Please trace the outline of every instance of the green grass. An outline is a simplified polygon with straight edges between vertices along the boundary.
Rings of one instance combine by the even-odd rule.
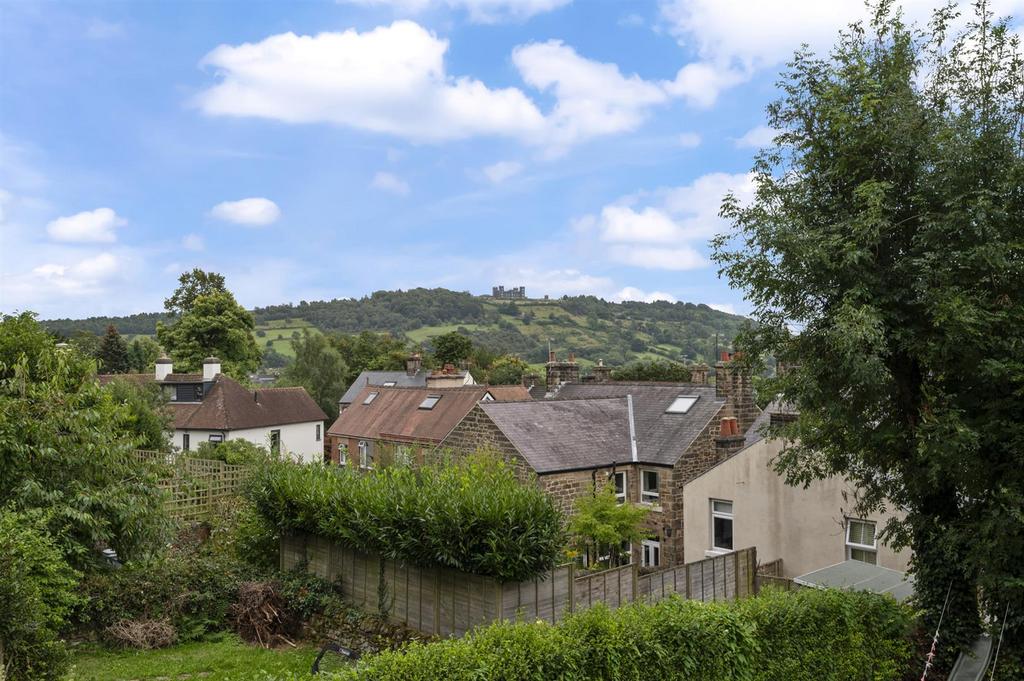
[[[75,651],[72,669],[65,681],[139,681],[163,679],[203,679],[207,681],[242,681],[261,677],[263,672],[272,675],[292,673],[298,678],[317,678],[308,674],[317,653],[317,649],[304,645],[298,647],[269,650],[245,644],[233,636],[226,636],[222,639],[177,645],[169,648],[149,651],[114,651],[90,645],[81,647]]]
[[[290,358],[294,358],[294,353],[291,342],[293,332],[297,331],[301,334],[304,329],[314,334],[318,334],[322,332],[304,319],[289,319],[287,320],[273,320],[256,326],[253,335],[261,352],[266,348],[266,342],[270,339],[274,350]],[[262,331],[266,334],[261,338],[256,332]],[[282,337],[279,341],[278,336]]]
[[[431,338],[463,328],[468,330],[491,329],[498,328],[494,325],[464,324],[454,324],[450,325],[425,326],[406,332],[406,336],[415,343],[420,343],[428,340]]]

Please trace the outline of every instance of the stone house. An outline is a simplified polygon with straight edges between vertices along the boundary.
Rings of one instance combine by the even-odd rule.
[[[752,545],[757,545],[758,559],[763,563],[783,559],[778,575],[791,578],[848,560],[856,560],[899,571],[906,571],[910,556],[909,550],[895,551],[877,539],[877,535],[891,517],[900,515],[898,510],[888,509],[865,517],[855,513],[856,488],[845,479],[837,477],[814,481],[805,487],[788,485],[770,464],[786,444],[782,440],[762,437],[761,428],[771,421],[794,418],[795,414],[783,404],[776,402],[768,406],[746,435],[742,449],[685,483],[683,497],[684,551],[690,561]]]
[[[419,464],[479,402],[501,400],[530,400],[528,391],[520,386],[497,386],[475,385],[456,387],[409,387],[368,385],[360,390],[352,403],[329,428],[327,434],[331,461],[336,464],[368,469],[383,463]]]
[[[719,384],[693,383],[680,384],[599,382],[579,383],[559,382],[549,399],[519,403],[480,402],[442,440],[440,448],[458,452],[471,451],[485,445],[513,464],[524,480],[535,474],[538,484],[553,496],[562,512],[571,513],[574,499],[593,492],[595,485],[612,481],[622,502],[644,504],[651,509],[646,523],[652,537],[630,551],[642,567],[670,566],[684,563],[684,532],[683,490],[685,484],[744,446],[744,434],[759,416],[749,378],[732,369],[731,358],[725,356],[718,366]]]

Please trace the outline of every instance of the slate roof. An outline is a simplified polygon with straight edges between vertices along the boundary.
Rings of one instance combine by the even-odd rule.
[[[404,371],[372,371],[368,370],[362,371],[349,387],[340,399],[339,404],[346,405],[355,403],[357,395],[367,386],[383,386],[384,383],[394,381],[397,387],[417,387],[426,385],[426,378],[430,374],[429,370],[421,369],[415,374],[411,375]]]
[[[513,402],[483,402],[480,407],[516,448],[536,472],[541,473],[608,466],[614,463],[624,464],[632,461],[629,433],[628,405],[626,397],[612,397],[601,399]]]
[[[682,384],[639,382],[607,382],[603,383],[573,383],[563,385],[549,403],[556,403],[563,400],[578,400],[632,397],[639,462],[671,467],[709,423],[717,417],[726,401],[716,398],[715,386],[700,384]],[[686,414],[670,414],[665,411],[679,395],[692,395],[700,397]]]
[[[363,387],[351,404],[328,429],[328,435],[373,440],[377,439],[439,443],[489,391],[497,399],[493,392],[502,393],[502,399],[530,399],[525,389],[514,390],[514,386],[494,387],[475,385],[452,388],[401,387],[379,387],[370,385]],[[432,409],[419,409],[420,405],[429,394],[443,396]],[[368,405],[363,403],[371,392],[378,392],[377,397]]]
[[[236,381],[219,373],[201,403],[187,404],[170,404],[174,417],[174,427],[178,429],[233,430],[322,421],[326,420],[327,416],[306,391],[301,387],[247,389]]]
[[[745,438],[744,447],[747,447],[763,439],[764,439],[763,431],[771,421],[771,416],[773,413],[794,414],[798,412],[789,404],[778,400],[774,400],[762,411],[752,424],[745,434]]]

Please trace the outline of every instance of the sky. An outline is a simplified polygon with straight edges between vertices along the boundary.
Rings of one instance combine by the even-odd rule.
[[[197,267],[222,273],[241,303],[248,306],[349,297],[420,286],[489,293],[491,285],[526,286],[530,297],[593,294],[609,300],[680,300],[745,314],[751,308],[709,261],[708,238],[728,228],[716,215],[726,192],[750,198],[752,156],[773,137],[764,114],[786,60],[801,43],[826,52],[842,26],[865,13],[856,0],[338,0],[334,2],[0,2],[0,312],[33,311],[45,318],[158,312],[181,272]],[[909,18],[924,21],[935,1],[909,0],[903,4]],[[994,0],[996,13],[1024,18],[1024,0]]]

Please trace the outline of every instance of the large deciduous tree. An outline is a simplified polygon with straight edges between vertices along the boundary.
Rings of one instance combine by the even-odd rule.
[[[179,278],[179,285],[170,297],[164,301],[165,310],[172,315],[181,316],[191,311],[197,298],[203,295],[228,292],[224,276],[214,272],[207,272],[199,268],[195,268],[189,272],[182,273]]]
[[[190,371],[199,370],[204,358],[213,355],[221,359],[224,373],[244,380],[249,372],[257,370],[261,363],[262,355],[252,335],[255,325],[253,315],[238,304],[232,294],[226,291],[215,291],[199,295],[193,300],[189,309],[185,312],[170,326],[157,323],[157,339],[172,358],[176,369]]]
[[[347,388],[346,376],[349,370],[337,349],[332,347],[324,335],[303,330],[303,336],[291,341],[296,359],[286,367],[282,376],[284,384],[302,386],[332,420],[338,416],[338,401]]]
[[[1000,618],[1011,606],[1004,649],[1020,654],[1024,631],[1024,211],[1024,70],[1017,40],[979,4],[966,30],[950,37],[951,10],[938,11],[926,33],[908,28],[888,2],[881,2],[869,23],[850,26],[827,59],[799,51],[781,81],[782,96],[768,108],[769,124],[780,132],[755,163],[756,196],[747,206],[728,196],[721,211],[734,230],[714,240],[714,257],[734,285],[746,293],[758,325],[739,341],[751,359],[771,354],[788,367],[770,386],[800,410],[800,418],[779,433],[793,438],[776,463],[794,484],[836,474],[848,477],[863,489],[862,511],[890,503],[907,514],[885,528],[890,541],[913,548],[912,567],[928,624],[934,628],[949,592],[940,651],[946,662],[978,633],[978,593],[985,611]]]
[[[434,349],[434,356],[438,365],[450,364],[457,365],[469,357],[473,350],[472,340],[454,331],[433,338],[431,342]]]

